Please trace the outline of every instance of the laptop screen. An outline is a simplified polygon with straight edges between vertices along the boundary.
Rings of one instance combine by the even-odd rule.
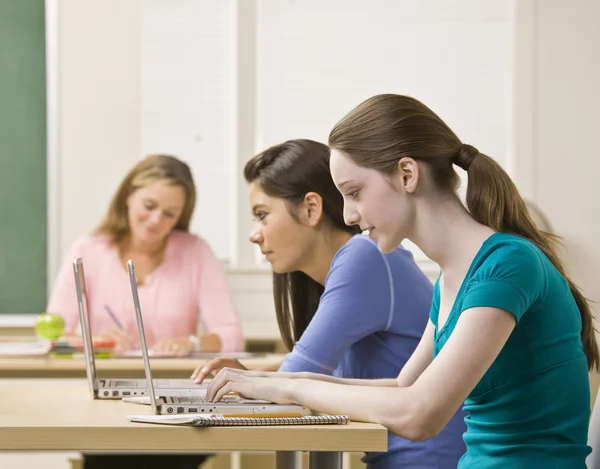
[[[144,362],[145,372],[147,383],[148,393],[151,405],[154,413],[158,413],[158,409],[152,376],[150,365],[150,360],[143,323],[141,308],[139,298],[138,291],[133,262],[132,260],[128,260],[127,264],[128,270],[132,293],[133,301],[136,317],[140,338],[141,351]]]
[[[97,377],[91,328],[88,307],[87,295],[83,265],[81,257],[73,260],[73,267],[78,304],[84,351],[87,374],[90,390],[93,396],[96,396],[98,389]]]

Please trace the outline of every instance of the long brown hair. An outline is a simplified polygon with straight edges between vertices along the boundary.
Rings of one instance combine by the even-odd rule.
[[[589,368],[599,369],[600,354],[597,346],[592,314],[588,301],[577,287],[568,277],[558,254],[560,239],[553,234],[539,230],[530,215],[525,203],[512,180],[496,161],[469,145],[463,144],[449,127],[435,113],[422,103],[411,97],[389,94],[382,94],[368,99],[355,108],[336,124],[329,136],[329,146],[342,152],[360,166],[375,169],[386,175],[395,173],[400,158],[407,157],[428,164],[434,183],[439,189],[450,192],[456,190],[459,179],[453,167],[454,163],[468,172],[468,182],[466,196],[467,209],[475,220],[499,232],[514,234],[531,241],[542,251],[566,280],[580,312],[582,321],[581,337]]]
[[[113,242],[118,243],[124,239],[129,233],[127,199],[134,191],[157,181],[163,181],[168,184],[182,187],[185,194],[185,204],[181,215],[174,229],[189,232],[189,226],[196,202],[196,191],[191,171],[187,164],[171,155],[156,154],[148,156],[136,164],[125,177],[120,184],[110,203],[108,210],[95,232],[109,237]]]
[[[333,228],[353,234],[361,232],[357,226],[349,227],[344,223],[343,212],[343,198],[337,189],[331,177],[329,169],[329,148],[324,144],[310,140],[299,139],[288,141],[271,147],[249,160],[244,167],[244,177],[248,183],[256,183],[267,195],[284,199],[287,203],[288,210],[291,216],[297,220],[296,208],[308,192],[315,192],[321,196],[323,203],[323,220]],[[290,351],[315,315],[324,287],[301,271],[286,273],[273,273],[274,300],[277,319],[281,335],[285,345]]]

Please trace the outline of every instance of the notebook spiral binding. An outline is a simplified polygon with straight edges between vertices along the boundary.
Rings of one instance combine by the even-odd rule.
[[[346,416],[337,416],[322,415],[318,416],[288,417],[253,417],[249,418],[239,417],[229,417],[209,419],[199,419],[194,421],[194,425],[203,427],[210,426],[261,426],[284,425],[306,425],[329,424],[347,424],[350,419]]]

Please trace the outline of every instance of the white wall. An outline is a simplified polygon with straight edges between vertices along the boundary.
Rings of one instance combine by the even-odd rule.
[[[593,307],[597,312],[600,299],[600,246],[598,242],[600,230],[599,204],[600,188],[598,181],[600,166],[598,135],[600,100],[599,86],[600,82],[600,3],[596,0],[575,0],[567,3],[559,0],[537,0],[536,5],[535,46],[534,121],[533,143],[535,163],[535,198],[548,215],[555,229],[564,238],[569,267],[574,280],[595,303]]]
[[[577,0],[567,3],[560,0],[519,0],[515,9],[515,124],[515,172],[520,187],[546,214],[555,232],[563,238],[563,258],[572,278],[590,300],[593,312],[597,316],[600,297],[600,249],[597,240],[600,229],[600,220],[597,215],[600,192],[596,176],[600,170],[600,162],[597,156],[597,128],[600,97],[597,88],[600,81],[600,64],[597,59],[600,40],[600,4],[595,0]],[[591,374],[592,406],[596,399],[596,390],[600,383],[600,375]]]
[[[140,0],[60,0],[59,17],[59,44],[60,50],[58,102],[60,115],[59,160],[59,213],[55,214],[59,218],[60,260],[75,239],[93,228],[104,214],[111,196],[125,172],[138,157],[140,150],[140,101],[139,70],[141,33],[140,28]]]
[[[118,182],[133,162],[147,153],[160,151],[178,154],[192,165],[198,184],[200,198],[192,228],[206,238],[226,264],[248,336],[278,336],[271,298],[271,280],[268,268],[248,241],[250,215],[241,168],[247,159],[268,145],[290,138],[304,137],[325,141],[330,127],[345,113],[369,95],[384,92],[411,94],[421,99],[445,118],[463,140],[474,144],[512,170],[514,121],[513,52],[513,0],[457,0],[453,2],[401,0],[352,1],[208,0],[59,0],[59,175],[55,189],[58,193],[58,257],[61,261],[72,241],[97,225]],[[437,266],[416,252],[421,267],[433,278],[437,272]],[[50,278],[54,278],[56,266],[51,265]]]
[[[196,215],[192,220],[191,230],[203,234],[216,253],[223,259],[229,259],[232,227],[231,207],[233,203],[235,180],[230,176],[234,172],[236,131],[235,126],[235,41],[237,33],[234,20],[235,2],[231,0],[211,1],[185,0],[168,1],[162,0],[142,0],[141,68],[140,85],[141,92],[140,123],[141,155],[160,152],[174,154],[191,164],[198,192]]]
[[[600,247],[597,242],[597,234],[600,230],[600,220],[597,216],[600,191],[596,176],[600,170],[600,159],[596,157],[598,149],[596,138],[600,97],[597,87],[600,82],[600,63],[597,59],[600,40],[600,3],[594,0],[576,0],[568,3],[558,0],[525,0],[515,3],[515,92],[514,173],[521,191],[537,204],[547,216],[555,232],[563,238],[565,249],[563,257],[574,280],[592,301],[600,301]],[[592,303],[592,309],[598,310],[597,304]]]

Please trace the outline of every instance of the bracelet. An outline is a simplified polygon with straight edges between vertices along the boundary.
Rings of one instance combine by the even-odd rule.
[[[194,335],[190,335],[188,338],[190,342],[191,342],[193,347],[192,350],[195,354],[196,353],[200,352],[201,341],[198,337]]]

